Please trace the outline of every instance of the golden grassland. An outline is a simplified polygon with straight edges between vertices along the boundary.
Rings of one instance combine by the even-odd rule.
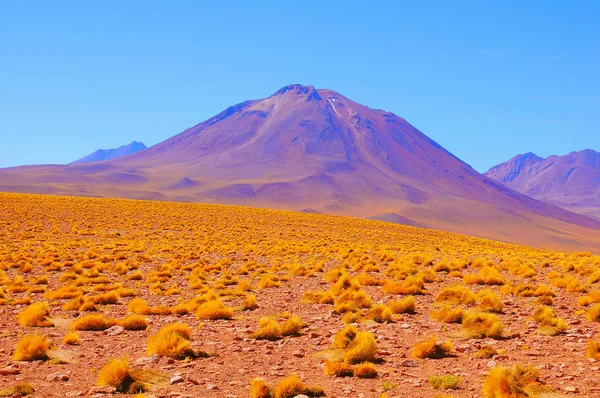
[[[265,307],[270,297],[260,292],[276,292],[304,279],[316,288],[302,291],[292,299],[336,316],[338,331],[331,340],[329,357],[320,361],[319,375],[376,380],[385,361],[379,350],[381,336],[364,325],[409,322],[415,313],[423,313],[440,325],[457,325],[455,339],[511,339],[502,322],[505,299],[522,300],[531,311],[521,322],[534,322],[542,336],[560,336],[570,328],[553,306],[555,299],[567,296],[578,302],[577,316],[584,322],[600,322],[600,257],[585,253],[559,253],[449,233],[352,218],[228,206],[11,194],[0,193],[0,305],[15,309],[2,312],[1,320],[19,333],[17,343],[1,361],[52,360],[53,347],[77,347],[82,343],[78,333],[96,333],[117,326],[142,333],[146,348],[138,353],[186,361],[230,355],[193,348],[201,339],[202,325],[237,320]],[[477,383],[484,397],[520,397],[545,388],[536,369],[518,363],[493,369]],[[277,313],[256,315],[248,339],[274,341],[298,338],[306,327],[320,328],[283,308]],[[112,386],[120,393],[141,393],[155,387],[132,369],[128,358],[106,357],[102,369],[92,369],[100,386]],[[319,396],[329,392],[291,373],[272,387],[265,381],[249,377],[243,380],[246,393],[254,397],[292,397],[298,394]],[[459,356],[447,336],[420,335],[406,356],[448,362]],[[423,374],[434,389],[460,390],[462,383],[458,375]],[[172,322],[150,330],[149,321],[183,315],[195,322]],[[598,342],[592,339],[580,355],[600,359]],[[378,382],[377,394],[384,395],[396,385],[386,378]],[[485,346],[473,356],[488,359],[498,354],[493,347]],[[432,297],[427,306],[419,308],[418,297]],[[60,327],[69,316],[68,326]]]

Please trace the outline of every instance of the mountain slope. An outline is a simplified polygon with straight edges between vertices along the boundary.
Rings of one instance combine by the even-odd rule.
[[[562,156],[551,156],[545,159],[532,154],[519,155],[506,162],[492,168],[484,174],[489,177],[505,184],[515,190],[537,199],[549,202],[573,211],[600,218],[600,153],[589,149]]]
[[[243,102],[165,141],[140,152],[121,158],[98,163],[61,166],[34,166],[0,170],[0,189],[15,191],[225,203],[296,210],[309,208],[315,211],[363,217],[371,216],[414,223],[422,226],[548,247],[581,249],[600,246],[600,222],[524,196],[478,173],[404,120],[392,113],[368,108],[330,90],[317,90],[311,86],[291,85],[283,88],[268,98]]]
[[[129,144],[121,146],[117,148],[109,149],[100,149],[86,156],[71,163],[72,164],[85,163],[101,161],[119,158],[127,155],[141,151],[147,148],[142,142],[133,141]]]

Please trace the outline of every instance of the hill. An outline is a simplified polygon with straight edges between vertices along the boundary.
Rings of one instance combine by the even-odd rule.
[[[347,217],[232,206],[0,193],[0,322],[1,392],[26,381],[35,387],[36,397],[120,396],[113,391],[149,390],[147,395],[209,397],[293,397],[305,391],[298,381],[290,394],[249,394],[250,383],[256,378],[273,387],[295,373],[305,385],[322,387],[327,397],[393,397],[430,398],[440,394],[434,377],[454,374],[454,397],[510,397],[531,397],[598,396],[597,368],[583,364],[600,357],[598,342],[600,257],[585,253],[559,253],[444,232]],[[504,375],[501,368],[518,365],[538,368]],[[495,393],[479,394],[490,381]],[[521,392],[543,388],[545,395]],[[96,386],[108,380],[109,388]]]

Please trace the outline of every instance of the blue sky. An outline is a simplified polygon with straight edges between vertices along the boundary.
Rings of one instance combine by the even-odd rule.
[[[593,1],[434,1],[355,2],[351,1],[253,2],[155,1],[27,1],[0,1],[0,167],[40,163],[66,163],[99,148],[112,148],[137,139],[151,146],[243,100],[266,97],[284,85],[298,83],[332,89],[362,104],[397,113],[480,172],[519,153],[530,151],[545,156],[589,148],[600,150],[600,78],[597,70],[600,63],[600,3]]]

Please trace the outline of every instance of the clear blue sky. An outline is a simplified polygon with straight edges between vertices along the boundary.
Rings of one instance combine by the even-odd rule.
[[[150,146],[206,119],[235,103],[268,96],[284,85],[298,83],[332,89],[362,104],[391,111],[401,116],[480,172],[523,151],[545,156],[589,148],[600,150],[600,1],[391,1],[387,2],[341,1],[217,1],[26,1],[8,0],[0,2],[0,167],[25,164],[70,162],[98,148],[112,148],[138,139]]]

